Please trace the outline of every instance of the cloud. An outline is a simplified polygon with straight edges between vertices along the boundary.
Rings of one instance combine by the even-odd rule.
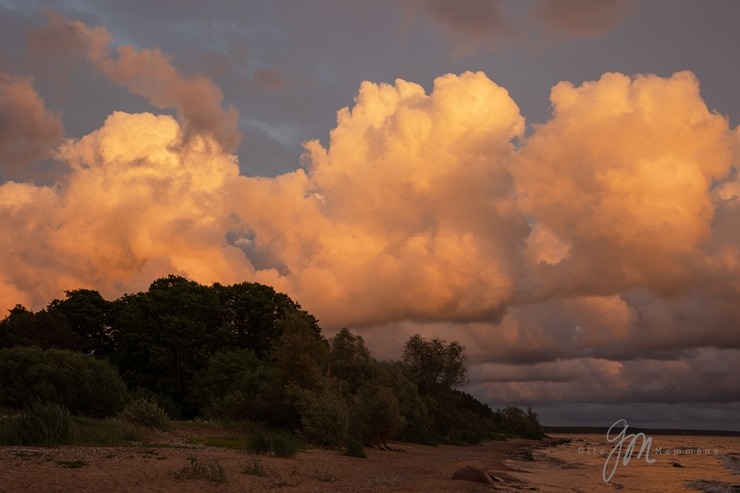
[[[394,85],[363,83],[352,109],[341,109],[327,149],[315,141],[307,142],[304,162],[308,172],[280,178],[276,183],[269,180],[255,181],[243,196],[242,210],[264,211],[246,215],[245,221],[252,226],[258,247],[272,250],[289,273],[285,282],[305,306],[314,308],[330,326],[341,324],[364,325],[409,318],[436,319],[498,318],[513,294],[518,251],[530,229],[514,207],[508,162],[514,155],[513,139],[523,134],[524,122],[508,93],[481,73],[466,73],[459,76],[448,75],[437,79],[429,96],[420,85],[398,80]],[[252,197],[268,197],[268,193],[274,199],[257,203]],[[286,217],[285,209],[297,211]]]
[[[427,16],[434,22],[444,27],[463,52],[471,51],[482,43],[489,43],[494,45],[504,40],[518,38],[521,34],[507,16],[501,0],[474,0],[463,2],[456,2],[452,0],[412,0],[407,3],[407,9],[414,13],[419,12]]]
[[[684,293],[706,268],[702,247],[711,239],[714,208],[710,194],[711,183],[725,179],[731,168],[736,141],[726,119],[709,111],[699,95],[699,83],[691,73],[680,72],[667,79],[649,75],[632,78],[619,74],[605,74],[599,80],[576,87],[569,83],[560,83],[552,89],[553,119],[538,127],[519,152],[515,172],[520,207],[559,240],[570,246],[568,258],[554,266],[542,266],[544,289],[575,293],[614,294],[633,287],[647,287],[663,295]]]
[[[57,155],[74,170],[51,187],[9,182],[0,186],[0,214],[3,223],[0,245],[6,259],[0,271],[4,291],[26,293],[20,300],[35,308],[43,306],[66,289],[88,287],[99,290],[108,297],[120,296],[124,292],[145,288],[152,279],[172,273],[186,274],[203,282],[222,280],[236,282],[253,277],[251,266],[238,249],[225,243],[225,235],[234,224],[228,205],[227,184],[239,175],[234,156],[213,151],[218,147],[203,136],[184,141],[180,127],[172,117],[147,114],[132,115],[116,112],[109,117],[102,128],[81,139],[66,142]]]
[[[562,37],[573,39],[599,37],[613,30],[624,18],[630,11],[633,3],[629,0],[560,0],[556,2],[547,0],[538,0],[531,12],[531,17],[540,23],[543,31],[548,39]]]
[[[463,54],[482,48],[493,49],[507,42],[530,42],[541,37],[543,42],[550,43],[555,40],[574,40],[598,37],[608,34],[624,19],[631,9],[631,0],[567,0],[559,1],[537,0],[526,11],[518,12],[505,2],[498,0],[480,0],[461,2],[450,0],[409,0],[404,4],[407,11],[414,15],[422,14],[447,31],[457,50]]]
[[[210,78],[202,74],[186,77],[172,64],[170,59],[157,48],[147,48],[139,50],[127,45],[118,46],[114,55],[110,51],[111,35],[104,27],[90,27],[79,21],[72,21],[50,12],[48,25],[34,30],[29,35],[30,53],[36,56],[84,56],[111,81],[128,89],[132,94],[146,98],[154,106],[160,109],[175,108],[185,127],[186,136],[208,133],[226,150],[233,151],[242,139],[238,127],[238,112],[234,107],[222,108],[223,94]]]
[[[26,176],[26,167],[33,162],[48,157],[59,142],[63,134],[63,125],[59,115],[47,109],[45,103],[34,88],[31,77],[20,77],[0,72],[0,174],[7,177]]]
[[[251,83],[259,87],[274,90],[279,90],[284,88],[286,84],[285,78],[282,72],[276,69],[265,69],[256,71],[252,79]]]

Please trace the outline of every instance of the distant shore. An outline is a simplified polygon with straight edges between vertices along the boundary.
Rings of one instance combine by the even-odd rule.
[[[654,428],[644,428],[629,426],[629,433],[644,433],[647,435],[670,435],[679,436],[683,435],[692,436],[740,436],[740,431],[716,430],[678,429]],[[570,435],[595,434],[605,436],[609,428],[608,426],[604,427],[572,426],[542,426],[546,434],[559,434]]]
[[[187,445],[186,437],[169,437],[172,443],[137,447],[0,447],[0,492],[36,491],[55,492],[81,491],[92,492],[195,492],[290,491],[296,493],[321,492],[449,492],[488,491],[492,486],[451,478],[455,472],[466,467],[478,468],[493,476],[504,486],[526,487],[526,483],[509,476],[506,460],[516,455],[516,451],[541,442],[522,439],[488,442],[481,445],[460,447],[445,445],[437,447],[405,443],[392,443],[393,447],[403,451],[384,451],[366,448],[367,458],[346,457],[336,450],[308,449],[288,459],[252,454],[239,450]],[[216,482],[205,479],[178,479],[176,473],[191,464],[217,465],[223,470],[224,482]]]

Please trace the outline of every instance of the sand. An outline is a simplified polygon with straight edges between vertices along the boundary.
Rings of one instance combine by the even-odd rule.
[[[534,443],[528,440],[511,440],[466,447],[443,446],[435,447],[404,443],[390,443],[404,451],[386,451],[366,449],[367,459],[346,457],[336,450],[313,449],[302,451],[292,458],[281,458],[251,454],[244,451],[200,446],[82,447],[65,446],[56,448],[28,447],[0,447],[0,492],[231,492],[288,491],[296,493],[319,492],[463,492],[508,491],[528,488],[505,474],[509,468],[504,462],[513,450]],[[205,479],[177,479],[175,472],[188,465],[191,457],[206,465],[218,461],[225,473],[225,482],[218,484]],[[503,480],[490,485],[450,479],[454,472],[466,466],[478,467]],[[268,475],[260,476],[243,473],[245,466],[261,464]]]

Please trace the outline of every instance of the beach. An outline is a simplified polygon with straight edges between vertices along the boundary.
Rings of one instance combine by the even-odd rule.
[[[402,450],[387,451],[366,448],[367,459],[344,456],[339,450],[307,449],[290,458],[257,455],[238,450],[171,443],[166,446],[106,447],[0,447],[0,492],[40,491],[49,492],[203,492],[288,491],[297,493],[320,492],[454,492],[513,491],[529,489],[528,481],[508,475],[512,468],[506,463],[514,450],[536,443],[531,440],[516,439],[462,447],[445,445],[437,446],[390,442],[391,447]],[[178,473],[194,462],[205,466],[219,464],[224,474],[224,481],[178,478]],[[451,479],[455,472],[466,467],[478,468],[495,477],[493,485]],[[264,475],[253,474],[261,468]]]

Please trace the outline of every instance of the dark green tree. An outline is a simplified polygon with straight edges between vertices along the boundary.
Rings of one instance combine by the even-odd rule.
[[[178,276],[170,276],[155,281],[145,293],[124,296],[115,301],[112,308],[111,320],[116,340],[116,350],[112,356],[112,360],[118,368],[124,381],[132,388],[141,387],[170,398],[183,409],[185,417],[192,415],[196,410],[189,405],[187,396],[192,379],[206,364],[210,356],[217,351],[234,347],[234,337],[223,322],[223,313],[214,290]]]
[[[422,395],[431,394],[441,391],[455,389],[467,383],[467,370],[465,363],[467,358],[464,352],[464,347],[455,341],[449,342],[436,338],[425,340],[417,333],[407,341],[404,348],[402,361],[406,367],[411,380],[415,383]]]
[[[300,314],[315,333],[319,334],[320,330],[315,318],[301,309],[300,305],[292,300],[285,294],[276,292],[272,287],[256,283],[244,283],[225,286],[217,283],[213,286],[224,314],[224,322],[234,335],[238,347],[252,350],[259,358],[263,358],[270,353],[273,347],[280,339],[282,335],[281,322],[290,314]]]
[[[113,352],[115,345],[109,318],[111,303],[105,300],[98,291],[84,289],[65,291],[65,300],[53,300],[46,309],[49,313],[63,317],[71,330],[80,339],[83,352],[99,357],[109,356]]]
[[[43,349],[56,348],[61,349],[80,350],[81,346],[79,338],[73,333],[64,317],[58,314],[44,310],[36,313],[28,310],[21,305],[16,305],[10,312],[8,316],[0,322],[0,348],[7,348],[15,346],[35,346]]]
[[[329,367],[329,375],[339,381],[339,385],[345,394],[353,394],[360,385],[373,377],[375,361],[371,356],[361,336],[352,334],[344,327],[330,340]]]

